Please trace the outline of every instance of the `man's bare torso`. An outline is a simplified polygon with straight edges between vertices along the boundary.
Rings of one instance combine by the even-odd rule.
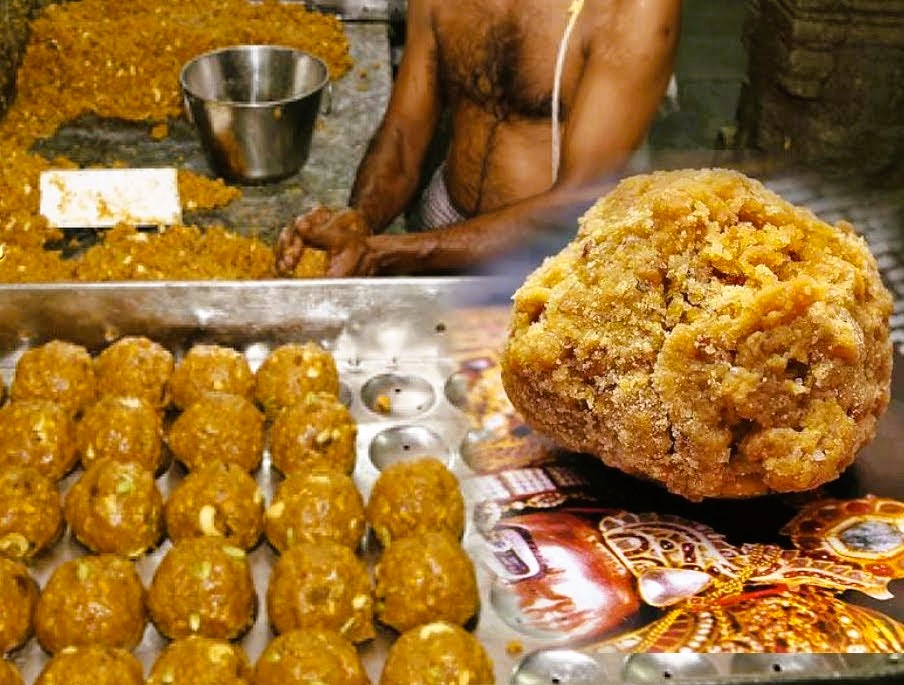
[[[452,200],[466,214],[484,213],[546,190],[551,184],[551,111],[556,56],[569,16],[570,0],[549,0],[499,1],[461,0],[455,3],[438,0],[433,5],[440,87],[451,112],[453,133],[447,160],[447,182]],[[598,1],[589,0],[584,14],[594,13],[592,21],[582,14],[572,35],[562,79],[560,118],[565,118],[583,68],[588,24],[599,28],[607,19],[599,16]]]

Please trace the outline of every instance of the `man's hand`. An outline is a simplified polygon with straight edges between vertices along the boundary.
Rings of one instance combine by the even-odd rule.
[[[335,210],[320,206],[295,219],[294,225],[285,227],[280,233],[276,246],[277,270],[282,274],[287,275],[292,273],[305,247],[324,249],[330,254],[330,264],[327,276],[334,277],[373,275],[376,267],[375,260],[367,241],[370,232],[360,213],[350,208]]]

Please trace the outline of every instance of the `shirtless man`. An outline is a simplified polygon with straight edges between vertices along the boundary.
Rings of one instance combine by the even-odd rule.
[[[569,225],[573,234],[576,206],[582,212],[605,191],[647,132],[672,74],[680,21],[680,0],[585,0],[577,13],[581,0],[408,0],[406,45],[387,111],[358,168],[347,209],[316,208],[282,231],[277,246],[278,268],[287,273],[293,269],[303,244],[330,251],[329,276],[354,276],[459,271],[490,261],[523,244],[529,231]],[[451,124],[449,150],[437,181],[444,181],[452,223],[437,229],[401,234],[384,232],[396,216],[403,212],[416,193],[423,161],[444,108],[448,108]],[[557,53],[572,12],[576,16],[562,68],[559,113],[560,153],[554,165],[551,114]]]

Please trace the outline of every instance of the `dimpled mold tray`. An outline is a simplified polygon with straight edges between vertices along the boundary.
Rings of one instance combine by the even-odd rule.
[[[123,335],[147,335],[179,356],[196,343],[226,344],[242,351],[255,369],[275,346],[290,341],[316,340],[333,354],[340,372],[341,396],[358,422],[356,482],[365,499],[380,470],[397,461],[427,455],[438,457],[464,482],[474,475],[467,463],[468,447],[476,438],[463,404],[464,380],[459,372],[456,341],[467,340],[469,331],[452,331],[448,312],[463,305],[480,304],[494,289],[479,279],[385,279],[381,280],[91,284],[74,286],[38,285],[0,287],[0,372],[8,385],[22,351],[57,338],[85,345],[93,354]],[[478,562],[482,609],[474,630],[494,660],[497,684],[558,685],[593,683],[687,683],[804,682],[869,680],[895,682],[904,672],[896,655],[788,655],[630,654],[600,653],[553,645],[539,637],[514,630],[505,602],[491,596],[490,572]],[[256,623],[241,642],[253,662],[272,637],[263,601],[275,553],[265,542],[249,554],[259,599]],[[58,563],[86,553],[66,533],[52,551],[33,564],[32,572],[42,586]],[[377,638],[358,649],[375,685],[393,634],[380,628]],[[48,659],[34,639],[12,657],[30,684]],[[136,653],[148,669],[165,642],[150,624]],[[145,583],[149,583],[159,560],[169,547],[169,542],[135,562]],[[278,478],[265,461],[255,475],[269,503]],[[462,544],[477,558],[480,533],[470,515]],[[184,474],[173,464],[157,481],[165,496]],[[479,489],[464,487],[469,513],[479,502]],[[361,552],[372,563],[379,551],[367,540]],[[64,491],[77,476],[69,475],[60,485]]]

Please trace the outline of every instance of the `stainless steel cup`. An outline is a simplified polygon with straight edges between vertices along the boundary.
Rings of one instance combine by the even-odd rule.
[[[184,65],[180,79],[186,110],[196,127],[211,169],[228,180],[243,183],[259,183],[279,180],[297,172],[307,159],[324,88],[330,83],[327,65],[317,57],[293,48],[271,45],[237,45],[199,55]]]

